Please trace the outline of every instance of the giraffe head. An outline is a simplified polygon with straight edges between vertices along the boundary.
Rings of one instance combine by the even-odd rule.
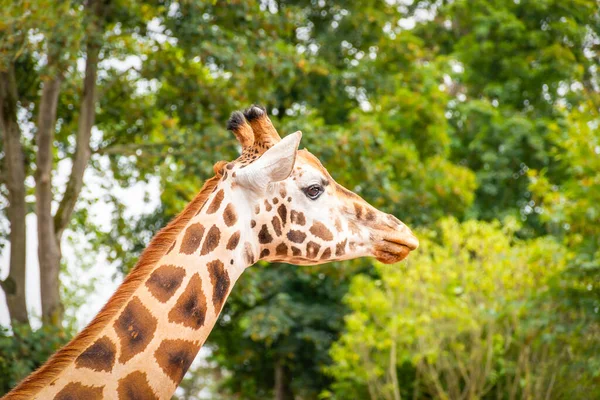
[[[281,139],[263,108],[253,106],[243,112],[234,112],[228,123],[228,129],[234,132],[242,147],[242,155],[231,163],[218,163],[214,168],[223,175],[219,187],[224,190],[222,196],[229,195],[236,211],[223,209],[225,222],[232,221],[253,241],[254,254],[259,254],[259,259],[303,265],[311,265],[366,256],[372,256],[383,263],[395,263],[405,258],[410,252],[418,247],[418,240],[407,226],[395,217],[376,209],[359,196],[338,184],[314,155],[306,150],[298,150],[302,132],[295,132]],[[257,260],[251,257],[250,264]]]

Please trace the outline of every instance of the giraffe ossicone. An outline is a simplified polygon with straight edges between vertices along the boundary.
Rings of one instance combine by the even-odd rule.
[[[418,246],[418,240],[400,220],[373,207],[357,195],[337,184],[317,158],[307,151],[298,149],[302,133],[296,132],[281,139],[263,107],[253,106],[242,112],[234,112],[227,125],[242,145],[242,154],[235,161],[215,163],[215,176],[207,181],[198,195],[171,223],[157,234],[142,254],[138,263],[106,305],[88,326],[44,365],[6,395],[4,399],[169,399],[172,395],[211,331],[234,284],[245,269],[259,260],[304,265],[311,265],[366,256],[371,256],[385,263],[399,262]]]

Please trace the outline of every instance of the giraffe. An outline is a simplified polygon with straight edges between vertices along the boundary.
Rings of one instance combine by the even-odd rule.
[[[298,150],[302,133],[298,131],[281,139],[263,107],[253,106],[243,112],[237,111],[232,114],[226,127],[234,133],[242,148],[241,156],[232,162],[219,161],[214,166],[215,176],[207,181],[199,193],[174,220],[157,233],[141,256],[136,266],[91,323],[46,363],[5,396],[5,400],[24,399],[169,399],[210,333],[233,286],[244,270],[259,260],[305,265],[370,256],[384,263],[397,263],[418,247],[418,241],[409,228],[395,217],[375,209],[359,196],[336,183],[316,157],[306,150]]]

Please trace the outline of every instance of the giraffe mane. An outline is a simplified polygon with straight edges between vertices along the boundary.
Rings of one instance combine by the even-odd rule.
[[[57,351],[48,361],[22,381],[2,399],[29,399],[47,386],[90,345],[97,336],[117,314],[132,296],[135,291],[145,280],[156,264],[167,251],[180,232],[194,215],[202,208],[209,196],[217,186],[222,174],[222,166],[227,162],[221,161],[214,165],[216,175],[206,181],[201,190],[182,212],[178,215],[156,234],[141,255],[133,270],[128,274],[121,285],[91,322],[66,345]]]

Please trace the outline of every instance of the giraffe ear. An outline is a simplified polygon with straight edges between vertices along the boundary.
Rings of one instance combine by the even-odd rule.
[[[260,192],[265,191],[269,183],[276,182],[286,179],[291,173],[295,162],[296,156],[302,133],[298,131],[287,136],[267,150],[262,156],[252,163],[236,172],[236,178],[240,185]]]

